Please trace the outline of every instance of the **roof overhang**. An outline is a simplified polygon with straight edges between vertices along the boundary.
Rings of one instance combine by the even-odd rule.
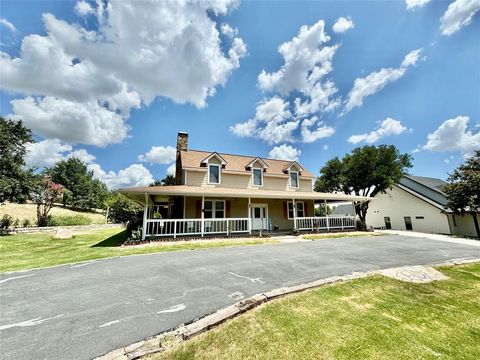
[[[211,153],[211,154],[201,161],[201,164],[205,164],[204,165],[208,164],[209,160],[214,157],[215,157],[220,161],[222,166],[224,166],[228,163],[221,155],[216,152]]]
[[[247,163],[246,168],[252,168],[254,163],[259,162],[261,164],[262,164],[263,169],[265,169],[269,167],[267,163],[262,159],[259,157],[256,158],[248,164]]]
[[[278,191],[258,189],[245,189],[231,188],[209,187],[204,187],[180,185],[172,186],[158,186],[120,189],[119,192],[135,201],[140,202],[144,201],[146,194],[153,196],[196,196],[215,197],[238,198],[250,198],[298,200],[318,200],[337,201],[352,202],[350,201],[363,202],[373,200],[371,197],[358,196],[335,193],[305,192],[301,191]]]
[[[283,170],[285,173],[289,173],[291,168],[294,166],[298,169],[299,172],[303,172],[304,170],[297,161],[293,161],[287,165]]]

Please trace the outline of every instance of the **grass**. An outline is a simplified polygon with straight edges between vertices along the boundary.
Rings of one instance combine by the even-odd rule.
[[[186,250],[193,250],[241,245],[252,245],[275,242],[272,240],[262,239],[215,240],[207,241],[173,243],[154,243],[141,246],[131,246],[119,247],[125,241],[125,232],[117,228],[85,231],[77,234],[71,239],[54,239],[52,234],[43,233],[0,236],[0,272],[14,271],[97,259],[127,255]]]
[[[5,213],[11,216],[15,219],[19,219],[19,223],[18,227],[22,225],[23,220],[29,219],[32,225],[36,223],[36,204],[24,204],[6,203],[0,205],[0,219]],[[60,205],[55,205],[50,212],[50,215],[55,216],[70,216],[81,215],[85,216],[89,218],[93,224],[101,224],[105,223],[105,216],[99,211],[76,211],[68,208],[64,208]]]
[[[318,234],[304,235],[303,238],[309,240],[315,240],[328,239],[337,238],[354,237],[375,236],[379,236],[384,235],[384,234],[377,232],[342,232],[340,233],[326,233]]]
[[[462,266],[438,268],[451,279],[427,284],[412,284],[385,278],[379,275],[330,286],[299,294],[288,296],[261,306],[210,331],[181,344],[165,352],[149,356],[148,360],[186,359],[391,359],[478,359],[480,352],[480,264]]]

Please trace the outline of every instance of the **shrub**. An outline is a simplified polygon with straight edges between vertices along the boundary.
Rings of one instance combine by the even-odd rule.
[[[15,227],[17,223],[18,225],[18,220],[15,221],[13,217],[7,214],[5,214],[0,220],[0,229],[10,229],[8,228]]]
[[[22,227],[31,227],[32,225],[32,224],[31,220],[27,218],[28,219],[24,219],[22,222]]]
[[[82,225],[90,225],[93,221],[88,217],[84,215],[78,214],[78,215],[56,216],[49,216],[47,222],[47,226],[61,226]]]

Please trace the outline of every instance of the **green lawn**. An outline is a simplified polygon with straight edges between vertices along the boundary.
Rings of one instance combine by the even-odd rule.
[[[356,231],[352,232],[348,232],[328,233],[322,233],[316,234],[304,235],[303,238],[309,240],[316,240],[329,239],[336,238],[355,237],[376,236],[380,236],[384,235],[384,234],[377,232],[367,232]]]
[[[62,264],[111,257],[138,254],[184,250],[190,250],[241,245],[252,245],[276,242],[268,239],[247,239],[200,242],[193,242],[174,244],[167,244],[157,243],[146,246],[126,247],[120,247],[125,237],[125,232],[118,229],[103,229],[86,231],[69,239],[54,239],[52,234],[23,234],[7,236],[0,236],[0,272],[14,271]]]
[[[464,266],[438,268],[448,276],[450,280],[425,284],[411,284],[379,276],[374,276],[334,285],[303,293],[289,296],[261,306],[212,330],[163,353],[152,355],[147,359],[361,359],[480,359],[480,264]]]

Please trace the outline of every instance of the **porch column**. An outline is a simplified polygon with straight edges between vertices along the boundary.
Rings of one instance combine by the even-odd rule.
[[[324,208],[326,219],[327,231],[329,231],[329,220],[328,213],[327,209],[328,209],[327,201],[328,200],[324,199]]]
[[[296,205],[294,197],[292,200],[293,211],[294,229],[295,230],[297,230],[296,215],[297,217]]]
[[[252,232],[252,227],[251,210],[251,199],[252,198],[248,197],[248,207],[247,211],[248,225],[248,231],[250,235]]]
[[[143,218],[142,231],[142,240],[145,240],[146,236],[146,231],[148,212],[148,196],[146,192],[145,193],[145,202]]]
[[[204,237],[204,204],[205,200],[203,195],[202,197],[201,212],[201,237]]]

